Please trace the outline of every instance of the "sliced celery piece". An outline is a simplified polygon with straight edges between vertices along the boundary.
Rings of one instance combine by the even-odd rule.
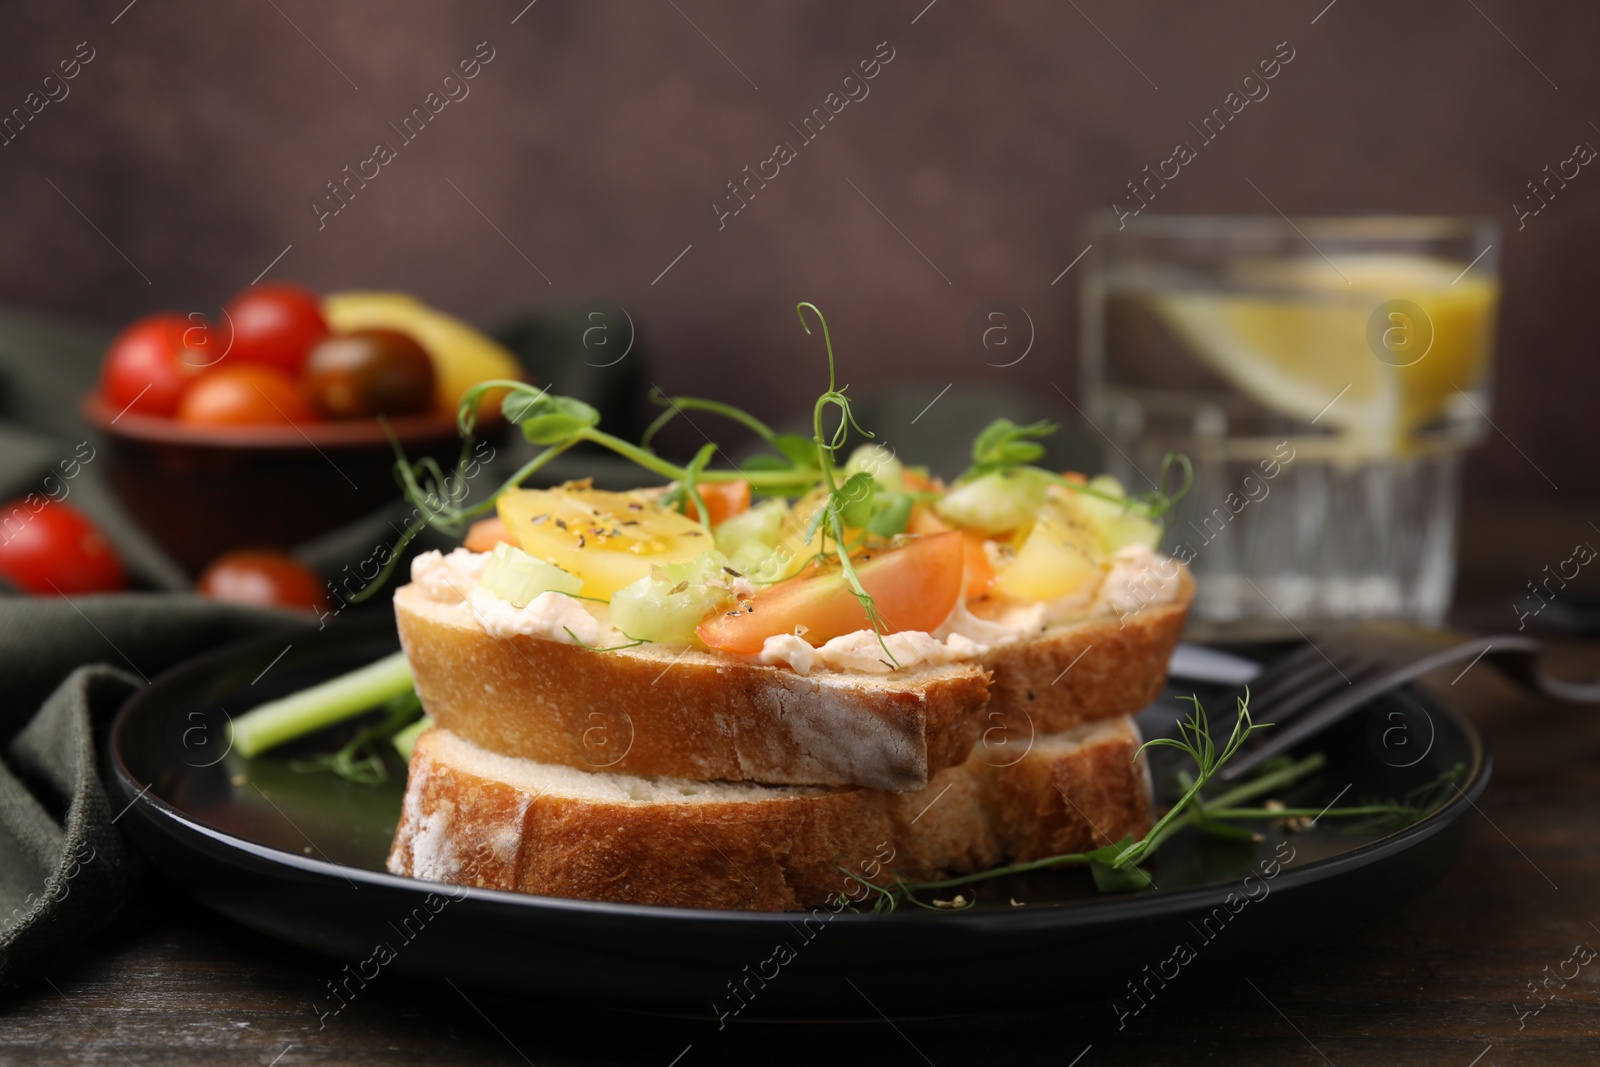
[[[999,533],[1028,526],[1046,499],[1050,478],[1041,472],[1024,468],[986,474],[953,488],[935,503],[935,510],[939,516],[961,527],[992,533]]]
[[[904,488],[904,466],[891,449],[879,444],[863,444],[852,451],[843,470],[846,477],[862,471],[868,472],[882,488],[892,492],[901,492]]]
[[[420,734],[433,726],[433,720],[424,713],[423,717],[394,734],[391,740],[395,748],[403,758],[409,761],[413,752],[415,743]]]
[[[731,589],[731,576],[725,571],[729,560],[721,553],[713,550],[703,553],[688,563],[664,565],[653,569],[652,574],[615,592],[610,602],[610,622],[615,628],[633,638],[661,642],[686,642],[695,640],[695,627],[709,615],[732,604],[736,599]]]
[[[413,689],[412,674],[403,652],[397,652],[367,666],[280,699],[262,704],[232,721],[229,728],[233,749],[246,758],[252,758],[269,749],[338,722],[355,717]]]
[[[788,510],[787,506],[782,500],[770,499],[729,518],[716,527],[715,534],[716,548],[731,559],[750,543],[760,544],[770,550],[780,539],[783,520]]]
[[[478,583],[492,593],[518,607],[524,607],[543,592],[552,591],[573,595],[583,589],[583,580],[506,542],[500,542],[495,547]]]

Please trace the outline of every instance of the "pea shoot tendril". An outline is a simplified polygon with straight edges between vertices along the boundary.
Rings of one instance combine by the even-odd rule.
[[[1098,888],[1106,892],[1138,891],[1154,885],[1143,865],[1170,838],[1189,827],[1219,838],[1251,840],[1253,835],[1235,823],[1322,819],[1351,819],[1350,831],[1365,832],[1397,829],[1420,821],[1453,797],[1453,784],[1465,774],[1460,764],[1402,798],[1344,807],[1292,808],[1270,801],[1260,806],[1245,806],[1308,779],[1326,765],[1325,756],[1316,752],[1297,761],[1285,756],[1265,764],[1253,778],[1219,795],[1208,798],[1203,791],[1215,775],[1255,731],[1273,725],[1255,722],[1250,715],[1247,696],[1238,701],[1236,725],[1219,748],[1198,697],[1187,697],[1194,709],[1179,725],[1179,736],[1154,738],[1141,745],[1135,757],[1154,747],[1173,747],[1186,754],[1195,768],[1180,775],[1181,795],[1141,839],[1126,838],[1091,851],[1055,855],[937,881],[913,881],[896,872],[886,885],[857,876],[835,860],[837,869],[868,888],[874,912],[893,911],[904,903],[937,911],[974,906],[976,898],[928,903],[919,894],[935,893],[1033,871],[1088,866]]]

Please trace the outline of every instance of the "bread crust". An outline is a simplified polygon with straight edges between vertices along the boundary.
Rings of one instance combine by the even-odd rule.
[[[438,724],[496,753],[593,770],[711,780],[734,780],[784,784],[857,785],[886,790],[921,789],[933,773],[964,760],[984,726],[989,674],[977,664],[936,667],[893,675],[799,674],[790,669],[701,652],[668,652],[648,646],[604,653],[534,636],[490,637],[463,606],[437,603],[410,584],[394,595],[399,631],[423,705]]]
[[[1008,858],[1015,863],[1113,843],[1129,833],[1140,835],[1148,828],[1151,785],[1142,756],[1136,766],[1132,757],[1139,744],[1137,730],[1121,721],[1103,721],[1043,739],[1021,762],[1002,770],[991,768],[984,786],[995,823],[995,832]],[[1063,746],[1061,738],[1084,736],[1083,743]]]
[[[575,772],[496,755],[442,729],[429,730],[416,743],[401,821],[389,859],[391,872],[423,879],[560,897],[685,907],[779,911],[825,903],[842,893],[859,900],[868,891],[835,865],[882,884],[897,872],[919,881],[984,869],[1001,862],[1087,849],[1145,831],[1149,824],[1148,781],[1131,721],[1123,719],[1044,739],[1010,767],[990,767],[977,753],[963,765],[941,771],[925,791],[898,794],[858,788],[727,787],[701,786],[679,799],[670,780]]]
[[[940,770],[962,764],[983,732],[1002,726],[1010,735],[1027,738],[1134,713],[1158,697],[1193,594],[1193,579],[1184,571],[1178,599],[1119,619],[1097,618],[1054,627],[1037,637],[995,646],[980,661],[878,675],[825,671],[802,675],[783,665],[767,665],[702,651],[670,652],[647,645],[604,654],[535,636],[490,637],[465,605],[436,603],[414,584],[401,587],[394,598],[399,630],[423,704],[438,724],[496,753],[586,769],[709,780],[744,780],[780,784],[851,785],[890,791],[924,790]]]
[[[1181,636],[1194,592],[1194,580],[1185,568],[1180,570],[1179,594],[1171,603],[1152,605],[1119,617],[1099,617],[1049,629],[1035,638],[995,645],[981,659],[992,675],[990,691],[991,710],[1003,715],[1008,730],[1033,735],[1066,731],[1086,722],[1131,715],[1158,699],[1166,682],[1168,661]]]

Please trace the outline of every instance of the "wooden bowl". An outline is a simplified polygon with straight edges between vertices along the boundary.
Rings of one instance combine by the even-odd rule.
[[[127,412],[119,414],[93,393],[83,401],[82,412],[87,422],[107,439],[109,482],[125,510],[180,564],[195,574],[219,554],[239,546],[290,548],[360,517],[402,496],[393,471],[395,454],[383,427],[375,418],[285,426],[203,427]],[[432,455],[448,472],[459,457],[460,443],[453,414],[434,413],[388,419],[388,427],[412,461]],[[497,440],[505,426],[480,425],[480,436]]]

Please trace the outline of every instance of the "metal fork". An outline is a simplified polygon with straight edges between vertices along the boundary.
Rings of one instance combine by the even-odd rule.
[[[1600,680],[1583,683],[1553,678],[1539,667],[1545,649],[1538,640],[1517,633],[1460,640],[1458,636],[1391,624],[1373,623],[1328,635],[1269,666],[1248,685],[1250,715],[1256,721],[1276,724],[1264,741],[1232,758],[1217,775],[1224,781],[1234,780],[1335,723],[1388,690],[1455,663],[1467,662],[1461,675],[1485,657],[1520,685],[1553,699],[1576,703],[1600,703]],[[1245,698],[1246,690],[1241,688],[1232,699]]]

